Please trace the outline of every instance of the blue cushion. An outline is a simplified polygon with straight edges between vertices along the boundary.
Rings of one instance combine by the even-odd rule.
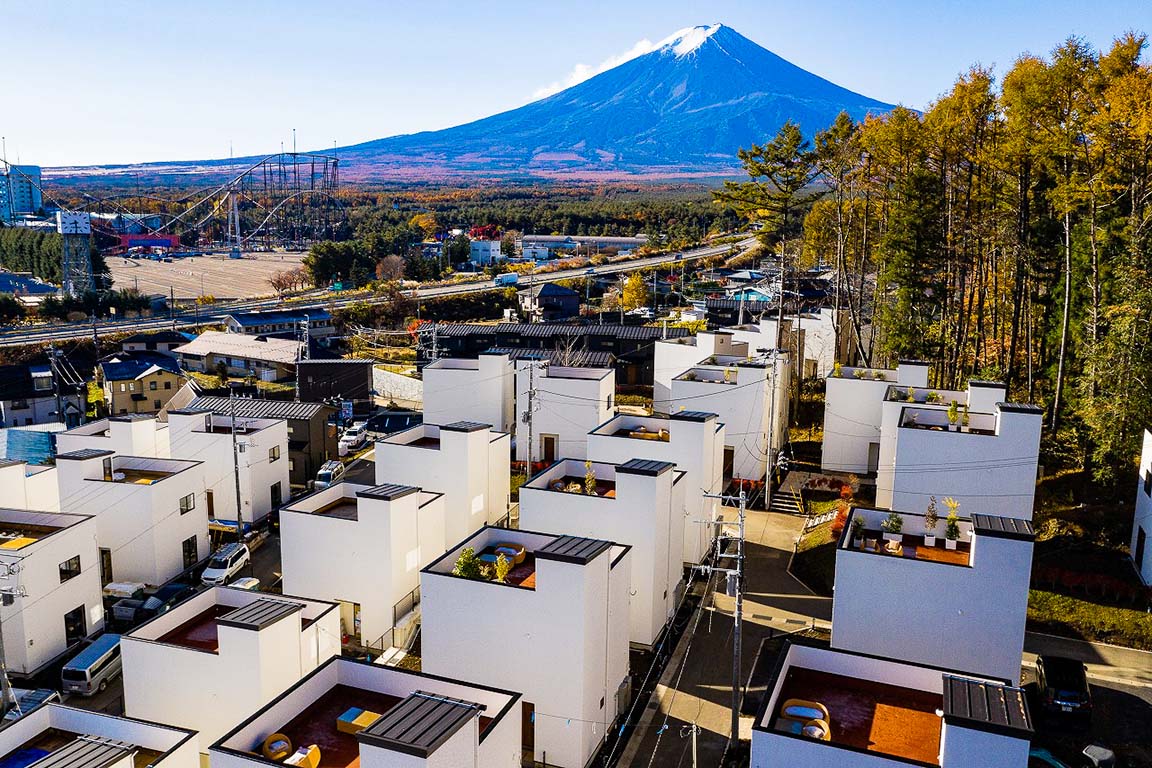
[[[800,706],[793,706],[786,708],[783,712],[783,716],[804,721],[819,719],[823,719],[826,715],[821,711],[812,707]]]

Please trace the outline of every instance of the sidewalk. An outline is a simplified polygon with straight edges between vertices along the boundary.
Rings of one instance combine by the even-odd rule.
[[[718,765],[728,740],[731,724],[732,640],[734,598],[724,595],[721,577],[713,577],[713,595],[705,601],[694,633],[689,623],[619,764],[622,768],[691,765],[691,742],[681,727],[696,723],[702,729],[698,737],[698,758],[701,765]],[[831,616],[831,599],[814,595],[787,573],[787,564],[804,521],[802,517],[750,510],[746,516],[746,584],[742,646],[742,683],[746,681],[761,641],[780,632],[792,632],[810,625],[827,626]],[[744,716],[741,723],[742,738],[751,738],[751,719]],[[724,507],[724,520],[735,521],[736,509]]]

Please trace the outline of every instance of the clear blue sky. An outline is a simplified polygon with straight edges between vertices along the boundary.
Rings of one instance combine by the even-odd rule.
[[[687,26],[721,22],[802,67],[864,95],[923,108],[973,62],[992,66],[1002,74],[1020,52],[1046,53],[1067,36],[1077,33],[1099,48],[1129,28],[1152,32],[1151,0],[920,0],[789,2],[766,0],[688,2],[680,0],[425,2],[346,0],[198,0],[194,2],[7,0],[1,4],[0,135],[6,136],[9,161],[54,165],[227,157],[231,143],[237,156],[276,151],[296,127],[299,149],[312,149],[458,124],[527,103],[548,87],[567,82],[578,64],[588,69]]]

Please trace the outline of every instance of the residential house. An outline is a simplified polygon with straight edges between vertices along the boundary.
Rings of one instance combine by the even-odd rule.
[[[501,523],[509,516],[511,439],[507,433],[492,430],[488,425],[476,422],[457,422],[439,426],[425,422],[401,432],[392,434],[377,442],[375,448],[375,480],[378,485],[393,483],[414,484],[425,490],[443,494],[445,524],[444,537],[436,550],[438,554],[484,525]]]
[[[645,649],[653,647],[675,612],[682,584],[684,474],[670,462],[634,458],[620,465],[567,459],[560,461],[530,479],[520,489],[520,525],[527,529],[586,537],[598,535],[631,547],[631,569],[629,641]]]
[[[520,768],[521,760],[520,695],[513,692],[402,669],[334,657],[212,744],[208,753],[213,768],[268,768],[265,745],[273,734],[280,734],[294,750],[307,749],[314,744],[319,747],[321,766],[339,766],[435,768]]]
[[[971,381],[967,392],[935,391],[911,391],[899,385],[890,386],[883,402],[879,464],[876,479],[876,506],[904,511],[923,511],[930,497],[953,497],[967,513],[994,514],[1028,520],[1032,517],[1043,415],[1037,406],[1004,402],[1004,384]],[[951,424],[948,413],[953,400],[964,403],[956,408],[957,423]]]
[[[836,550],[836,598],[833,604],[832,648],[1003,679],[1015,684],[1019,683],[1034,538],[1031,522],[1014,518],[977,514],[958,520],[955,542],[947,545],[945,515],[942,503],[937,526],[929,532],[923,514],[900,513],[901,532],[885,532],[884,525],[891,515],[888,510],[860,507],[852,509]],[[887,606],[903,606],[898,633],[878,619]],[[925,533],[933,537],[933,544],[926,544]]]
[[[1024,691],[1001,680],[957,675],[950,671],[871,656],[813,647],[794,641],[786,641],[752,726],[751,768],[878,768],[914,765],[947,768],[1021,768],[1028,764],[1033,726]]]
[[[96,523],[90,516],[0,508],[0,575],[6,587],[15,588],[18,594],[4,596],[0,611],[5,666],[10,673],[24,678],[34,675],[103,627],[104,617],[99,571]]]
[[[419,622],[419,569],[444,552],[444,496],[401,484],[372,486],[343,482],[297,499],[280,510],[280,530],[283,588],[286,593],[319,596],[339,604],[341,634],[351,645],[384,651],[393,646],[404,647]]]
[[[86,408],[87,395],[85,382],[70,367],[59,367],[54,371],[50,364],[27,364],[0,365],[0,427],[9,427],[58,422],[74,425],[80,423]]]
[[[310,338],[322,338],[330,336],[335,332],[332,315],[326,310],[315,308],[308,309],[255,311],[230,314],[225,316],[224,323],[227,332],[255,336],[273,336],[291,339],[299,338],[306,323]]]
[[[103,388],[105,405],[109,414],[116,415],[159,412],[182,386],[183,378],[176,360],[166,354],[155,352],[133,352],[129,353],[118,353],[102,360],[97,366],[97,377]]]
[[[169,424],[161,421],[153,414],[129,414],[92,421],[56,435],[57,452],[62,454],[85,449],[114,452],[123,455],[156,458],[173,458],[170,449]],[[195,459],[201,458],[181,455],[174,458]]]
[[[715,355],[702,363],[689,368],[673,379],[668,411],[673,412],[681,408],[717,414],[720,421],[725,425],[724,476],[762,482],[766,477],[770,455],[781,450],[787,438],[790,369],[787,354],[778,353],[766,359]]]
[[[470,246],[470,253],[469,260],[473,263],[481,266],[485,266],[506,260],[506,258],[501,251],[502,240],[484,240],[476,239],[471,241]]]
[[[1139,469],[1139,483],[1136,494],[1135,509],[1130,547],[1133,564],[1139,576],[1145,584],[1152,585],[1152,555],[1148,538],[1152,538],[1152,432],[1145,430],[1143,434],[1143,441]]]
[[[57,455],[57,474],[61,512],[94,515],[100,554],[99,570],[102,585],[114,581],[130,581],[160,586],[208,555],[207,535],[208,519],[204,504],[205,480],[203,462],[121,455],[109,450],[82,449]]]
[[[216,373],[221,366],[231,376],[252,376],[263,381],[276,381],[294,376],[297,361],[305,356],[304,344],[296,340],[213,331],[205,331],[193,340],[174,349],[184,367],[192,371],[210,374]]]
[[[533,462],[552,462],[560,458],[587,458],[587,434],[613,416],[616,384],[615,372],[610,369],[580,368],[551,365],[544,361],[523,360],[516,363],[516,414],[528,414],[531,410],[531,419],[517,419],[515,425],[516,461],[527,461],[530,453]]]
[[[234,523],[239,519],[248,524],[261,522],[290,496],[289,426],[287,420],[276,418],[256,418],[236,416],[233,430],[233,416],[219,414],[207,409],[170,411],[168,415],[168,432],[172,455],[177,458],[203,461],[205,484],[205,511],[209,518],[224,523]],[[237,517],[237,492],[241,501],[240,518]]]
[[[683,538],[682,563],[698,564],[706,557],[712,546],[716,531],[709,523],[717,520],[719,500],[708,495],[722,493],[724,489],[723,468],[725,437],[725,426],[715,414],[696,411],[678,411],[667,417],[620,414],[593,430],[588,437],[588,455],[592,460],[622,464],[634,458],[673,462],[685,475],[681,483],[684,487],[683,511],[676,513],[683,517]]]
[[[44,768],[132,768],[137,765],[152,768],[200,768],[197,735],[195,731],[48,702],[26,713],[0,730],[0,766],[40,766]]]
[[[338,609],[334,603],[273,595],[228,587],[214,587],[201,592],[124,635],[121,640],[125,712],[129,717],[198,730],[201,752],[239,723],[340,652]]]
[[[506,354],[481,354],[474,359],[446,357],[429,362],[422,370],[424,419],[433,424],[445,424],[463,421],[471,421],[488,424],[498,431],[511,432],[515,424],[515,367]]]
[[[577,317],[580,309],[581,297],[577,291],[554,283],[540,283],[517,291],[518,306],[522,314],[534,322],[552,322],[566,320]]]
[[[545,354],[560,349],[569,358],[575,353],[612,354],[619,384],[628,385],[649,385],[653,384],[654,346],[658,340],[692,335],[686,328],[615,324],[533,323],[511,323],[479,324],[458,323],[438,324],[435,329],[437,353],[443,357],[472,358],[487,351],[497,349],[537,350]],[[561,361],[567,366],[575,363]]]
[[[836,363],[848,360],[853,355],[849,343],[852,338],[852,328],[848,312],[828,308],[821,308],[799,313],[789,313],[785,315],[780,346],[789,350],[794,366],[801,365],[800,369],[793,372],[802,380],[827,377],[832,371]],[[734,330],[739,338],[748,342],[751,347],[775,348],[777,344],[777,334],[778,314],[771,312],[761,314],[759,324],[750,324]]]
[[[630,549],[606,541],[486,527],[425,568],[421,574],[422,614],[421,658],[423,671],[453,678],[469,678],[479,683],[519,691],[522,695],[523,744],[534,760],[562,768],[585,768],[630,702],[628,667],[628,611],[630,576]],[[482,559],[497,561],[499,548],[514,564],[503,582],[453,574],[453,569],[467,547]]]
[[[717,356],[728,358],[748,358],[753,351],[745,341],[739,341],[731,330],[702,331],[693,336],[687,336],[657,341],[654,346],[653,393],[653,408],[658,412],[669,413],[676,409],[671,402],[673,380],[686,370]]]
[[[238,397],[200,396],[190,401],[184,409],[191,411],[210,411],[216,415],[231,416],[233,412],[241,419],[269,419],[286,421],[288,434],[288,466],[291,486],[303,487],[314,478],[324,462],[337,456],[338,434],[334,419],[338,411],[334,406],[315,402],[281,401]]]
[[[129,353],[150,352],[169,355],[175,357],[174,349],[193,340],[196,335],[183,332],[168,330],[155,331],[132,334],[120,342],[122,352]]]
[[[709,297],[704,302],[708,328],[722,328],[738,326],[757,319],[768,313],[776,310],[776,303],[727,297]]]
[[[376,361],[369,359],[311,359],[298,361],[297,367],[299,399],[312,402],[351,401],[354,414],[367,414],[375,409],[373,398],[373,372]]]
[[[922,389],[927,387],[929,368],[925,361],[901,361],[896,369],[865,368],[844,366],[827,375],[826,386],[821,467],[823,471],[862,474],[876,473],[880,465],[881,428],[884,402],[889,386],[896,384],[906,388]]]

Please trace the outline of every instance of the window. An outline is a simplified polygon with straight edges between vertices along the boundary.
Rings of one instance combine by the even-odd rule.
[[[100,548],[99,552],[101,580],[102,585],[106,585],[114,581],[112,562],[112,554],[110,549]]]
[[[277,461],[280,457],[280,447],[281,446],[277,445],[270,448],[268,452],[268,458],[269,462]]]
[[[164,389],[166,390],[170,390],[172,386],[172,382],[170,381],[165,381],[164,384]]]
[[[209,519],[214,519],[214,493],[212,489],[205,490],[206,505]]]
[[[182,542],[182,551],[184,567],[189,569],[198,562],[198,545],[196,536],[192,536]]]
[[[154,380],[153,380],[149,382],[149,390],[152,391],[156,391],[158,388],[158,382]]]
[[[51,390],[52,386],[52,381],[50,377],[44,376],[33,376],[33,388],[37,391],[44,391]]]
[[[15,410],[19,410],[26,409],[29,407],[28,403],[26,399],[18,399],[12,401],[11,409]]]
[[[80,560],[79,554],[62,563],[59,566],[60,583],[63,583],[79,575],[81,571]]]
[[[270,486],[270,495],[271,507],[274,509],[278,508],[282,503],[282,486],[280,480]]]
[[[158,411],[162,406],[162,402],[160,399],[156,399],[152,402],[154,402],[154,406]]]
[[[188,494],[180,499],[179,506],[180,514],[185,514],[195,508],[195,499],[194,494]]]
[[[119,386],[120,392],[123,393],[127,391],[126,384],[122,381]]]
[[[291,457],[289,457],[289,468],[290,472],[295,470],[295,460]]]
[[[1143,488],[1145,495],[1152,497],[1152,468],[1149,468],[1145,473]]]
[[[85,606],[82,605],[65,614],[64,618],[66,637],[66,643],[69,647],[82,641],[87,636],[86,625]]]

